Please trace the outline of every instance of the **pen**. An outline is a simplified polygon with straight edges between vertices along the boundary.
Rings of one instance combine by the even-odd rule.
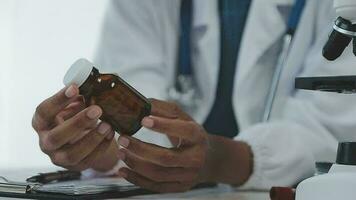
[[[55,181],[65,181],[79,179],[81,176],[81,172],[64,170],[65,171],[60,171],[48,173],[39,173],[38,175],[30,177],[25,181],[29,182],[36,183],[41,183],[43,184]]]

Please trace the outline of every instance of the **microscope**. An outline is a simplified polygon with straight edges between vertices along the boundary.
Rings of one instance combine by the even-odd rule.
[[[299,184],[296,190],[296,200],[334,200],[338,199],[347,200],[356,199],[356,142],[340,142],[338,148],[336,162],[332,164],[327,173],[310,178],[303,181]],[[356,0],[334,0],[334,7],[338,17],[333,25],[333,29],[323,49],[323,55],[328,61],[333,61],[339,58],[352,41],[353,51],[356,57]],[[295,88],[299,89],[303,89],[343,93],[356,93],[356,76],[337,76],[335,77],[310,77],[296,78]]]
[[[339,17],[336,20],[333,26],[333,30],[330,35],[328,40],[323,49],[323,55],[328,61],[333,61],[340,57],[343,52],[348,45],[352,42],[353,46],[353,52],[356,57],[356,0],[334,0],[334,6],[336,13]]]

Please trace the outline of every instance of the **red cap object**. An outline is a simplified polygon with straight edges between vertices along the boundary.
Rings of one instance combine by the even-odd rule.
[[[270,191],[270,196],[271,200],[295,200],[295,190],[294,188],[284,187],[272,187]]]

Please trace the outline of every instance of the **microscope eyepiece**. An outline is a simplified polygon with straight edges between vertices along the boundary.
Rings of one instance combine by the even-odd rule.
[[[335,21],[335,25],[333,30],[329,37],[329,38],[323,49],[323,55],[327,60],[331,61],[335,60],[339,57],[340,57],[346,48],[350,43],[352,39],[352,37],[340,31],[340,30],[351,31],[352,31],[353,27],[352,23],[351,22],[340,17]],[[355,52],[355,47],[354,50]]]
[[[352,31],[353,27],[352,28],[352,23],[348,20],[345,19],[341,17],[338,17],[335,22],[335,25],[341,29],[349,31]]]
[[[332,61],[336,60],[337,58],[341,56],[343,52],[349,44],[351,42],[352,38],[349,37],[342,34],[335,30],[333,30],[329,37],[329,39],[325,45],[323,49],[323,55],[327,60]]]

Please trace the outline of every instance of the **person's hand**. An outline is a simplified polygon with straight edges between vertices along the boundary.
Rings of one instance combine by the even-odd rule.
[[[48,155],[53,163],[59,166],[74,170],[82,170],[90,168],[102,171],[110,170],[117,162],[118,158],[114,154],[119,149],[114,139],[114,132],[108,123],[103,122],[98,123],[99,118],[102,114],[102,110],[99,106],[93,105],[86,108],[84,104],[83,99],[79,94],[79,88],[73,85],[63,89],[53,96],[45,100],[37,107],[32,120],[32,125],[38,134],[40,147],[42,151]]]
[[[179,192],[188,190],[200,182],[204,182],[203,177],[204,167],[207,159],[208,143],[208,137],[205,129],[192,120],[188,115],[181,111],[177,105],[170,103],[153,99],[151,100],[152,106],[151,116],[145,117],[142,121],[143,126],[152,130],[165,134],[174,140],[179,141],[179,147],[173,148],[166,148],[143,142],[132,137],[121,135],[118,141],[122,147],[118,153],[118,157],[124,161],[129,168],[121,168],[117,174],[134,184],[153,191],[160,192]]]

